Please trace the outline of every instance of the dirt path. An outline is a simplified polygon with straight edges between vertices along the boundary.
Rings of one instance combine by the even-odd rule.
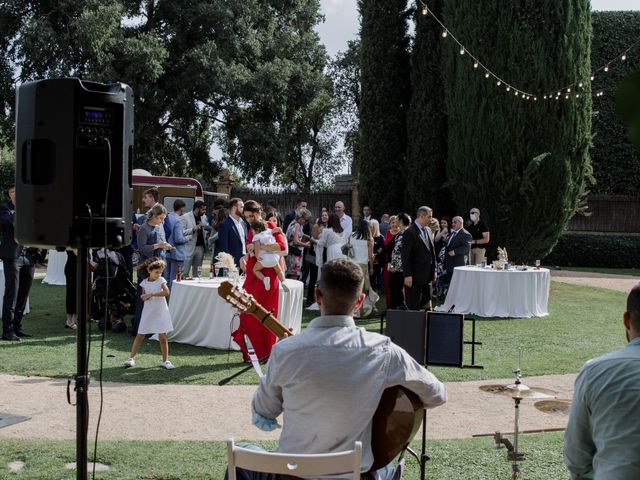
[[[551,270],[551,277],[553,281],[584,286],[590,286],[611,289],[627,293],[636,285],[640,282],[640,278],[627,275],[606,274],[590,272],[584,272],[565,270]]]
[[[224,440],[230,437],[253,440],[278,438],[279,431],[264,433],[250,424],[250,401],[256,386],[225,386],[139,385],[106,383],[104,389],[104,407],[100,433],[101,439],[144,440]],[[66,403],[66,381],[48,378],[0,375],[0,392],[12,392],[0,399],[0,412],[31,417],[29,420],[0,429],[0,438],[75,439],[75,408]],[[428,437],[433,439],[462,438],[481,433],[506,432],[513,430],[514,409],[513,400],[507,396],[481,391],[480,385],[512,383],[512,378],[486,381],[456,382],[446,384],[450,402],[428,413]],[[567,415],[543,413],[534,407],[534,400],[525,400],[521,407],[521,428],[526,430],[535,429],[561,428],[566,426]],[[576,375],[552,375],[522,379],[527,385],[555,390],[559,399],[570,399]],[[90,389],[90,436],[94,435],[99,405],[99,388],[95,382]],[[135,416],[128,414],[133,410],[126,405],[140,405]]]

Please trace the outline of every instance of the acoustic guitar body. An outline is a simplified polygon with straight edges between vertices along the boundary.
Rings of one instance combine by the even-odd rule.
[[[383,393],[379,404],[373,418],[372,429],[372,451],[374,460],[371,471],[384,467],[388,464],[403,450],[408,446],[420,427],[424,414],[423,405],[416,394],[401,386],[395,386],[386,389]]]

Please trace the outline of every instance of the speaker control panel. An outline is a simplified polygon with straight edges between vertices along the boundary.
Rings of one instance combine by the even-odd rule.
[[[113,126],[113,111],[107,108],[91,107],[82,107],[79,113],[78,124],[76,131],[77,145],[83,147],[98,148],[105,147],[104,139],[112,139],[113,133],[112,124]]]

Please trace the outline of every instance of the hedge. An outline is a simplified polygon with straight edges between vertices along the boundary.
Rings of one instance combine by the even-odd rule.
[[[640,236],[579,234],[565,233],[560,238],[553,250],[542,262],[567,267],[598,267],[621,268],[640,268]]]
[[[614,94],[618,83],[630,73],[640,70],[640,46],[637,46],[628,53],[626,61],[612,63],[607,73],[597,72],[592,91],[604,89],[605,95],[600,97],[594,97],[593,108],[594,114],[592,130],[594,136],[591,157],[596,185],[591,189],[594,193],[613,194],[627,194],[636,195],[640,187],[640,152],[632,146],[628,139],[626,127],[616,111]],[[615,12],[592,12],[592,24],[593,32],[591,58],[592,68],[596,69],[604,65],[636,42],[640,36],[640,11],[617,11]]]

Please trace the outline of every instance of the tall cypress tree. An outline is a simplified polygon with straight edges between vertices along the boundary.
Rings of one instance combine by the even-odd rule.
[[[360,146],[358,172],[361,202],[371,206],[375,213],[401,211],[404,201],[405,177],[405,165],[407,141],[406,118],[410,95],[406,0],[358,0],[361,17],[361,76],[362,96],[360,108]]]
[[[591,175],[589,152],[591,133],[590,44],[591,32],[589,0],[516,0],[509,2],[498,0],[445,2],[444,22],[460,40],[485,66],[516,87],[529,92],[546,92],[581,81],[583,86],[563,90],[559,100],[545,100],[542,95],[524,99],[491,76],[487,79],[482,65],[475,69],[469,55],[460,55],[458,46],[447,37],[445,88],[449,120],[447,177],[457,203],[462,208],[478,207],[491,229],[492,247],[505,246],[515,261],[540,258],[550,251],[573,214],[580,209]]]
[[[439,26],[431,16],[424,14],[419,4],[415,14],[415,38],[411,56],[411,83],[412,93],[408,117],[408,144],[406,165],[407,177],[406,204],[409,209],[426,204],[435,208],[438,215],[451,215],[454,211],[451,195],[446,186],[447,136],[447,119],[445,111],[444,92],[441,71],[441,34]],[[443,0],[427,0],[426,5],[437,17],[441,16]]]

